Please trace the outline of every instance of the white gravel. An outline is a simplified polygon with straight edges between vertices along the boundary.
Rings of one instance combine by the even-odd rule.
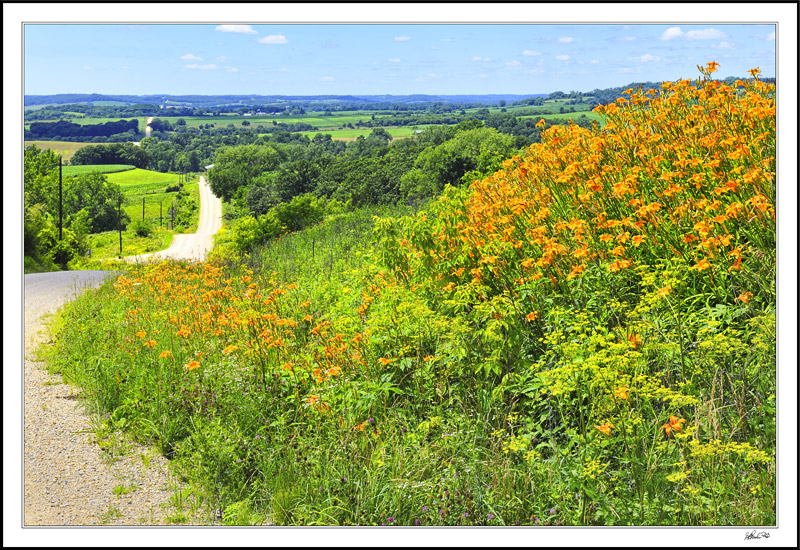
[[[38,343],[50,340],[45,325],[48,318],[80,289],[98,285],[110,272],[88,271],[25,275],[24,378],[23,469],[24,473],[23,526],[149,525],[164,524],[168,515],[177,511],[168,504],[173,493],[167,469],[168,461],[153,450],[128,444],[125,454],[114,461],[93,440],[91,419],[82,411],[78,397],[80,390],[63,383],[61,377],[48,374],[43,363],[36,361],[33,352]],[[134,488],[124,496],[114,494],[114,487]]]

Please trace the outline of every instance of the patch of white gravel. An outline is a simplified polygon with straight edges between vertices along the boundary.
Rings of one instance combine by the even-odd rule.
[[[63,383],[61,377],[49,374],[44,364],[36,360],[34,352],[38,344],[49,340],[46,324],[47,318],[66,302],[81,285],[97,286],[103,277],[102,272],[73,272],[53,275],[58,279],[47,284],[40,284],[44,276],[26,276],[25,310],[24,405],[23,450],[24,491],[23,526],[164,525],[169,515],[177,512],[169,503],[175,486],[168,472],[168,460],[154,450],[130,444],[125,445],[123,454],[113,459],[94,440],[91,418],[83,410],[79,397],[80,389]],[[114,494],[122,489],[133,489],[124,494]]]

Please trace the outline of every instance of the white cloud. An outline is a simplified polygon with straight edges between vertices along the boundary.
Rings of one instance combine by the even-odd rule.
[[[239,69],[234,67],[225,67],[225,71],[227,72],[231,72],[236,73],[234,72],[239,72]]]
[[[544,69],[542,68],[535,68],[531,69],[527,69],[523,70],[524,74],[540,74],[544,73]]]
[[[124,70],[128,70],[131,68],[128,66],[122,66],[121,69]]]
[[[410,40],[410,37],[406,36],[398,36],[394,37],[394,40],[399,42],[406,41]]]
[[[617,72],[625,74],[625,73],[629,73],[633,72],[633,69],[631,68],[619,68],[618,67]]]
[[[489,75],[487,74],[480,74],[476,76],[478,76],[478,78],[489,78]]]
[[[672,27],[663,32],[660,39],[665,41],[680,38],[686,38],[692,40],[706,40],[727,38],[726,37],[725,33],[713,28],[708,28],[700,30],[693,30],[686,32],[682,31],[680,27]]]
[[[394,63],[400,62],[402,60],[399,58],[390,58],[386,60],[389,62]]]
[[[600,62],[600,61],[596,59],[593,59],[588,62],[591,64],[599,64]]]
[[[473,57],[472,61],[487,62],[492,61],[490,60],[492,59],[479,56],[475,56],[477,57]]]
[[[522,55],[527,56],[535,56],[542,55],[542,52],[535,51],[529,50],[524,50],[522,53]]]
[[[711,39],[719,39],[727,37],[724,33],[716,29],[710,28],[701,30],[693,30],[686,33],[687,38],[692,39],[706,40]]]
[[[179,59],[190,61],[202,61],[204,60],[200,57],[189,53],[184,55]]]
[[[220,25],[215,28],[215,31],[236,33],[249,34],[258,34],[250,25]]]
[[[289,43],[287,39],[284,35],[278,34],[276,35],[272,35],[266,36],[262,38],[257,39],[256,41],[263,44],[284,44]]]
[[[633,41],[637,40],[637,38],[632,36],[621,36],[623,37],[618,37],[617,40],[622,41]]]
[[[83,70],[89,71],[87,70],[92,70],[92,67],[90,66],[85,66],[84,65]]]
[[[680,27],[672,27],[664,31],[661,36],[661,40],[667,41],[676,38],[683,36],[683,31],[681,31]]]
[[[561,37],[557,40],[560,42],[565,43],[570,43],[574,41],[575,40],[571,37]]]
[[[216,61],[223,62],[227,60],[227,57],[223,55],[224,56],[219,56],[215,59],[218,60]]]
[[[773,31],[767,35],[766,40],[771,41],[771,40],[775,40],[775,32]]]
[[[334,79],[334,77],[328,76],[324,76],[319,79],[322,81],[333,81]]]
[[[559,55],[555,57],[558,60],[562,61],[566,61],[570,59],[570,56],[565,54],[563,55]]]
[[[723,41],[719,42],[721,43],[715,44],[711,44],[711,48],[716,49],[735,49],[735,44],[729,42]]]
[[[287,67],[283,67],[277,70],[280,72],[292,72]]]
[[[514,60],[510,62],[506,62],[506,65],[510,67],[519,66],[523,64],[521,62],[517,60]]]
[[[646,62],[655,61],[659,61],[662,59],[658,56],[654,56],[648,53],[649,54],[645,54],[640,57],[630,59],[630,60],[635,61]]]
[[[183,67],[187,69],[210,70],[214,70],[218,67],[214,64],[210,64],[202,65],[196,63],[192,64],[186,65]]]

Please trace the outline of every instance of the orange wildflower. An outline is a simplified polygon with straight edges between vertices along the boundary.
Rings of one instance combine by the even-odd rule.
[[[159,356],[159,359],[163,359],[172,356],[172,352],[168,350],[165,350],[164,352],[163,350]]]
[[[614,396],[624,400],[627,400],[629,388],[625,385],[619,387],[614,390]]]
[[[610,435],[611,431],[611,429],[615,426],[609,422],[607,422],[601,425],[594,425],[595,428],[606,435]]]
[[[704,258],[701,260],[694,266],[691,268],[699,271],[703,271],[707,269],[711,268],[711,264],[709,263],[707,258]]]
[[[194,360],[190,362],[184,367],[189,371],[191,371],[199,367],[200,367],[200,363]]]
[[[154,347],[158,343],[154,340],[149,340],[143,344],[146,347],[150,348]]]
[[[743,293],[738,296],[738,300],[742,301],[743,303],[747,304],[752,297],[753,296],[752,292],[747,292]]]
[[[662,425],[660,429],[664,431],[666,435],[670,435],[670,433],[674,431],[676,432],[681,430],[683,425],[686,421],[685,419],[670,415],[669,422]]]

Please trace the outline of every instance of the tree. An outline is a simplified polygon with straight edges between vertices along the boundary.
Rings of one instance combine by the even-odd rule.
[[[254,179],[265,172],[273,170],[277,167],[280,161],[279,155],[271,146],[245,145],[233,147],[224,146],[218,149],[214,158],[214,167],[209,170],[208,177],[212,192],[223,200],[229,202],[235,195],[238,189],[245,187]]]
[[[82,211],[86,212],[85,223],[89,226],[92,233],[114,230],[118,225],[118,197],[124,198],[118,185],[107,181],[106,176],[98,172],[92,172],[64,178],[63,201],[64,216],[75,216]],[[121,226],[125,228],[130,218],[123,210]]]

